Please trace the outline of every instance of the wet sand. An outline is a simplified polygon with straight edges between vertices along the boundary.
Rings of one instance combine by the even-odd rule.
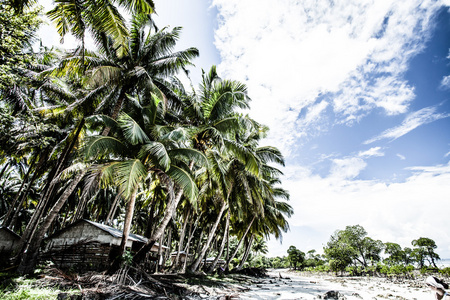
[[[421,280],[393,281],[384,278],[362,277],[338,277],[319,275],[308,275],[291,272],[284,270],[273,270],[268,273],[269,277],[254,281],[254,283],[248,286],[249,290],[244,292],[240,292],[237,299],[326,299],[326,293],[330,291],[336,291],[335,296],[327,299],[369,299],[373,300],[378,299],[404,299],[419,300],[434,299],[433,295]]]

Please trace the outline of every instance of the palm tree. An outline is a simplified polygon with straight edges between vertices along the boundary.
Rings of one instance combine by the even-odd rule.
[[[132,106],[131,102],[136,101],[141,97],[146,97],[152,95],[163,101],[167,107],[168,101],[176,98],[174,93],[167,87],[171,85],[167,81],[168,77],[175,74],[191,64],[191,60],[198,56],[198,50],[194,48],[173,52],[182,28],[176,27],[171,31],[164,29],[155,32],[149,27],[150,19],[144,15],[138,15],[133,17],[130,37],[128,38],[123,55],[118,55],[116,46],[113,39],[107,36],[98,43],[98,52],[85,51],[81,53],[74,53],[62,60],[59,69],[54,71],[63,73],[86,70],[88,76],[87,87],[93,91],[101,91],[102,101],[96,104],[96,111],[116,119],[120,111]],[[69,111],[80,105],[85,105],[94,99],[91,98],[82,98],[68,107]],[[164,105],[161,109],[167,109]]]
[[[55,23],[57,30],[61,37],[61,43],[66,34],[70,33],[76,38],[81,41],[81,46],[76,51],[83,56],[85,49],[85,40],[86,32],[89,32],[97,44],[101,44],[106,36],[112,37],[114,46],[116,53],[120,56],[125,55],[130,33],[127,28],[125,19],[120,13],[117,6],[124,8],[130,15],[137,15],[141,14],[148,15],[154,13],[154,4],[152,0],[126,0],[128,1],[92,0],[83,1],[71,0],[57,0],[55,7],[47,13],[48,17]]]
[[[219,223],[227,207],[231,191],[236,181],[230,173],[233,159],[240,163],[245,171],[258,176],[259,171],[256,157],[252,151],[240,142],[236,137],[242,132],[258,130],[256,122],[237,113],[237,109],[244,109],[249,108],[249,99],[245,85],[236,81],[222,80],[218,75],[214,65],[207,74],[203,72],[202,81],[199,90],[190,97],[183,98],[186,106],[185,115],[188,124],[193,127],[192,146],[196,149],[205,153],[208,157],[210,169],[204,171],[204,178],[201,183],[205,192],[202,197],[211,203],[218,203],[218,214],[208,233],[207,240],[197,258],[191,267],[191,271],[196,271],[206,253],[215,234]]]
[[[191,159],[207,161],[201,153],[192,149],[182,148],[180,143],[173,139],[173,132],[160,135],[156,134],[157,127],[155,115],[161,110],[162,103],[156,97],[150,98],[147,102],[137,103],[136,111],[132,116],[122,113],[117,121],[106,116],[97,116],[105,125],[111,128],[111,136],[98,135],[89,138],[85,148],[85,156],[94,162],[100,158],[104,162],[96,166],[96,172],[100,174],[100,183],[105,184],[112,184],[118,186],[123,197],[128,200],[120,255],[123,253],[133,217],[136,195],[140,185],[148,180],[152,181],[157,177],[159,181],[163,183],[167,190],[168,198],[174,200],[176,191],[180,192],[193,201],[195,201],[198,190],[190,174],[189,168],[185,162]],[[170,216],[159,225],[165,227],[173,212],[174,207],[170,207],[171,200],[169,200],[166,212]],[[153,234],[152,238],[156,240],[161,236]]]

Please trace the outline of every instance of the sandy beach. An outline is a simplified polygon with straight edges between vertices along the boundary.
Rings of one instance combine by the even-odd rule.
[[[334,297],[328,297],[328,299],[413,299],[419,300],[435,299],[423,282],[410,280],[394,282],[384,278],[362,277],[338,277],[319,275],[313,275],[303,276],[298,273],[290,272],[286,270],[273,270],[268,273],[269,277],[255,280],[254,284],[249,286],[249,290],[239,293],[237,299],[327,299],[327,292],[333,291]]]

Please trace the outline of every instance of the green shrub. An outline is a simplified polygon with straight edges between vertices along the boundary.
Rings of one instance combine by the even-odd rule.
[[[450,276],[450,267],[446,267],[444,268],[439,270],[439,273],[445,276]]]

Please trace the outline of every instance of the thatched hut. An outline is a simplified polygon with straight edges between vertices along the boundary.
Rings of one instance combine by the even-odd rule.
[[[53,261],[57,266],[63,268],[72,267],[84,269],[103,269],[108,267],[114,258],[121,243],[123,232],[120,230],[106,225],[83,219],[77,221],[49,237],[40,259]],[[142,236],[130,233],[126,246],[129,251],[133,252],[138,250],[146,243],[148,239]],[[156,242],[150,251],[154,253],[158,252],[159,245]],[[169,247],[162,246],[163,251]]]
[[[186,257],[188,260],[188,264],[190,261],[191,256],[192,258],[192,254],[189,254],[185,251],[180,251],[179,258],[179,263],[184,263],[186,261]],[[174,264],[176,257],[178,253],[178,251],[174,251],[176,252],[172,252],[170,256],[172,264]]]
[[[18,243],[20,240],[20,236],[8,228],[6,227],[0,227],[0,252],[3,256],[4,253],[10,253],[15,250],[18,245]]]
[[[21,237],[7,227],[0,227],[0,265],[2,266],[8,263],[8,259],[10,258],[12,253],[16,251]]]

